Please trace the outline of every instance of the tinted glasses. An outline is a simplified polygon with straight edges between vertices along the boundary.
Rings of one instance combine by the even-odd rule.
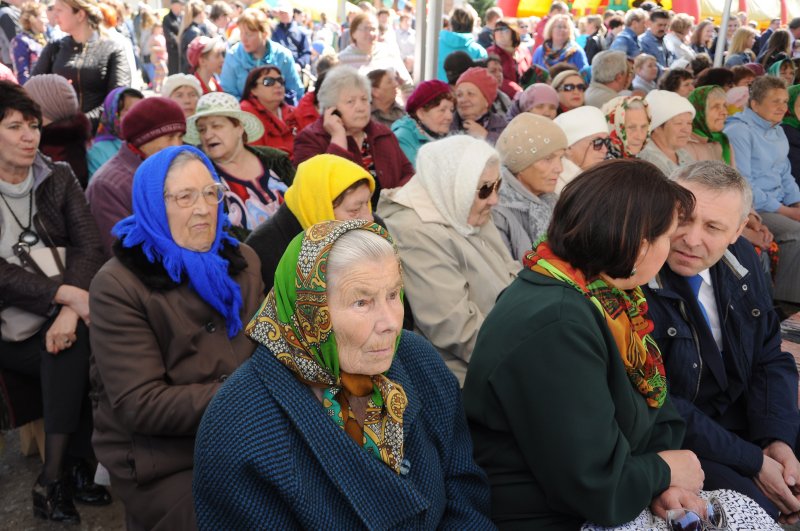
[[[667,511],[667,517],[666,519],[669,529],[673,531],[709,531],[726,530],[728,526],[726,514],[718,499],[712,497],[707,504],[707,517],[703,518],[695,512],[683,509]]]
[[[609,137],[604,138],[598,138],[593,140],[591,144],[592,148],[596,151],[600,151],[604,146],[609,149],[611,145],[611,141]]]
[[[586,84],[578,83],[576,84],[570,83],[562,85],[559,89],[560,91],[571,92],[576,90],[580,92],[585,92],[587,88]]]
[[[283,77],[271,78],[273,77],[265,77],[262,82],[263,86],[267,87],[271,87],[277,83],[281,85],[281,86],[285,86],[285,81]]]
[[[489,183],[485,184],[477,189],[477,193],[479,198],[483,200],[487,199],[491,195],[493,191],[499,191],[500,186],[502,182],[502,178],[498,178],[494,183]]]

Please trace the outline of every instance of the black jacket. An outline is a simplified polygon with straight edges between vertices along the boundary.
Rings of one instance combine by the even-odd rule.
[[[165,16],[162,21],[168,56],[168,75],[180,73],[180,48],[178,38],[178,34],[180,29],[181,17],[176,15],[170,11]]]
[[[208,31],[205,25],[200,25],[193,21],[180,37],[180,70],[182,73],[189,74],[192,72],[192,68],[188,61],[187,54],[188,46],[196,37],[203,36],[210,36]]]
[[[789,158],[791,165],[791,173],[800,186],[800,130],[791,126],[783,124],[782,127],[789,142]]]

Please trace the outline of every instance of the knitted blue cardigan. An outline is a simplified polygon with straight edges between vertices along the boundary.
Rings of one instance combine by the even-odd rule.
[[[489,518],[489,491],[485,473],[473,462],[471,442],[456,380],[428,341],[405,330],[387,377],[403,386],[410,401],[404,415],[405,456],[409,472],[400,476],[354,443],[343,430],[334,424],[310,389],[304,385],[263,346],[223,385],[205,412],[196,440],[193,490],[199,529],[436,529],[496,529]]]

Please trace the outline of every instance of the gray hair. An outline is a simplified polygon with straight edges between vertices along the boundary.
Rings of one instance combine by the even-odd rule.
[[[193,151],[184,150],[174,157],[174,158],[170,163],[168,167],[166,177],[169,177],[172,172],[177,170],[192,161],[197,161],[202,163],[205,168],[206,164],[202,157]],[[165,179],[165,189],[166,187],[166,178]]]
[[[358,73],[354,68],[348,66],[340,65],[330,69],[326,74],[325,81],[320,90],[317,99],[322,112],[329,108],[336,106],[341,91],[347,88],[353,88],[362,90],[371,100],[371,85],[368,78]]]
[[[632,23],[639,21],[646,20],[648,17],[648,13],[644,9],[636,8],[631,10],[627,11],[624,17],[624,24],[626,27],[630,27]]]
[[[751,209],[753,198],[752,190],[747,180],[734,168],[720,161],[705,160],[696,162],[680,167],[673,172],[669,179],[679,182],[695,183],[711,190],[720,192],[729,191],[739,192],[742,198],[742,211],[741,220],[745,221]]]
[[[751,85],[749,103],[754,101],[760,103],[766,98],[769,91],[776,89],[787,89],[786,83],[782,78],[769,75],[764,75],[756,78]]]
[[[385,238],[369,230],[357,229],[349,231],[338,238],[331,248],[327,263],[327,277],[329,289],[338,277],[359,264],[378,261],[388,258],[397,259],[399,268],[399,256],[394,246]]]
[[[591,79],[599,83],[611,83],[620,74],[627,75],[628,67],[628,62],[625,52],[619,51],[608,50],[600,52],[594,56],[591,67]]]

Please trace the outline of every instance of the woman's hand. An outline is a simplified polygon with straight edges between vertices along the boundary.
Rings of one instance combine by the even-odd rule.
[[[670,469],[671,475],[670,487],[679,487],[693,493],[697,493],[702,489],[704,478],[704,473],[698,458],[691,450],[665,450],[657,454],[666,462]]]
[[[45,342],[47,352],[56,355],[61,351],[71,347],[77,339],[76,332],[79,316],[70,306],[62,306],[61,310],[46,333]]]
[[[89,294],[87,290],[64,284],[59,287],[56,293],[54,300],[57,304],[70,307],[85,323],[88,327],[90,325],[89,302]]]
[[[334,108],[327,108],[323,114],[323,128],[331,137],[331,143],[333,143],[344,150],[348,150],[347,141],[347,136],[345,127],[342,118],[334,113],[337,110]]]
[[[463,122],[463,126],[468,135],[469,135],[480,140],[485,140],[488,135],[488,131],[481,125],[477,122],[473,120],[466,120]]]
[[[685,509],[694,512],[704,518],[707,518],[707,503],[701,497],[694,493],[678,487],[670,487],[652,500],[650,507],[651,511],[657,516],[666,520],[666,514],[668,510],[674,510]]]

